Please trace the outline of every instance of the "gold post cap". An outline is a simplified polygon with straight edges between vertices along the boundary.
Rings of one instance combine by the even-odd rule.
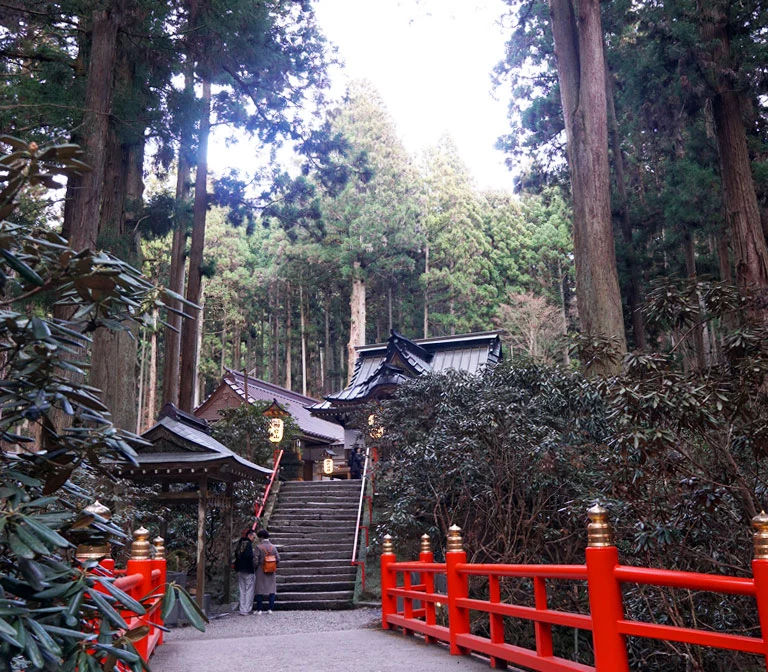
[[[135,560],[150,559],[150,554],[149,531],[142,526],[133,532],[134,540],[131,545],[131,559]]]
[[[754,554],[754,559],[768,559],[768,515],[764,510],[760,513],[752,518],[751,525],[755,530],[753,534]]]
[[[164,540],[161,536],[157,536],[153,541],[153,545],[155,548],[155,559],[165,559],[166,555],[165,556],[166,550],[164,544]]]
[[[383,538],[382,551],[383,554],[394,554],[393,537],[389,534],[385,534]]]
[[[91,504],[82,511],[87,514],[94,514],[108,520],[111,519],[112,513],[110,509],[101,503],[97,500]]]
[[[98,561],[106,557],[110,554],[110,547],[109,543],[105,542],[100,544],[80,544],[77,546],[75,556],[81,562],[86,562],[90,560],[96,560]]]
[[[420,553],[431,553],[432,551],[431,540],[428,534],[425,533],[421,538]]]
[[[449,528],[447,538],[447,552],[459,552],[464,550],[463,545],[463,538],[461,532],[461,528],[454,524]]]
[[[605,547],[614,545],[611,527],[608,521],[608,510],[597,503],[586,512],[590,521],[587,527],[588,533],[588,547]]]

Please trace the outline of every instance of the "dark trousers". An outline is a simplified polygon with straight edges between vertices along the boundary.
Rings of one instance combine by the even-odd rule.
[[[263,611],[263,595],[256,595],[256,611]],[[268,595],[269,599],[269,604],[268,608],[270,611],[274,610],[276,596],[275,592]]]

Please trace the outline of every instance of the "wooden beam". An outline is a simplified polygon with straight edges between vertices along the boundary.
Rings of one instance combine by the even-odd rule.
[[[224,509],[224,522],[223,526],[226,537],[226,546],[224,554],[223,599],[228,608],[230,600],[231,580],[231,564],[232,560],[231,555],[233,524],[232,508],[231,504],[233,500],[233,488],[232,484],[227,484],[226,495],[230,505]]]
[[[207,487],[208,481],[207,476],[202,476],[199,481],[198,514],[197,557],[196,588],[196,600],[202,611],[205,588],[205,528],[207,508]]]

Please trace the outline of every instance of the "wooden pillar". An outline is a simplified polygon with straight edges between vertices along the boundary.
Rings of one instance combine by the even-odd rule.
[[[198,505],[197,565],[196,582],[196,600],[202,611],[205,588],[205,528],[207,508],[207,476],[203,476],[199,482]]]
[[[226,548],[224,554],[223,595],[226,605],[230,603],[231,578],[231,565],[232,561],[231,554],[232,541],[233,537],[232,533],[233,511],[233,483],[227,483],[226,490],[226,497],[224,505],[224,517],[223,526],[226,537]]]

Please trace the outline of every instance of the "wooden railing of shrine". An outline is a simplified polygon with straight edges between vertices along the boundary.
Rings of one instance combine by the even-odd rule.
[[[141,616],[128,609],[119,610],[120,615],[126,623],[129,631],[137,632],[142,626],[146,626],[146,634],[132,642],[137,652],[146,663],[158,645],[163,643],[162,601],[166,585],[166,563],[164,541],[159,537],[154,540],[155,555],[151,558],[149,532],[141,527],[134,532],[134,540],[131,546],[131,555],[124,570],[116,570],[114,559],[104,558],[94,572],[109,578],[114,577],[113,585],[135,600],[142,603],[146,610]],[[96,589],[104,593],[108,593],[107,589],[97,582]]]
[[[448,532],[445,563],[434,563],[429,537],[423,535],[419,561],[397,563],[390,535],[385,536],[381,559],[382,625],[384,629],[401,628],[405,634],[421,633],[428,642],[442,641],[449,644],[451,654],[460,655],[475,652],[487,656],[493,669],[510,663],[545,672],[629,672],[626,638],[630,636],[684,643],[753,654],[768,667],[768,516],[764,513],[754,518],[754,555],[751,578],[673,571],[621,565],[604,508],[596,506],[589,510],[588,541],[585,565],[515,565],[467,563],[460,528],[453,526]],[[625,617],[622,596],[622,584],[636,584],[754,597],[762,635],[753,637],[708,630],[637,621]],[[591,632],[594,652],[594,665],[587,665],[554,655],[552,626],[563,626]],[[550,609],[547,604],[547,581],[574,581],[586,583],[590,613],[576,613]],[[507,603],[501,600],[500,580],[504,577],[531,579],[533,586],[533,606]],[[535,648],[527,648],[505,641],[504,619],[512,617],[534,623]],[[487,578],[489,599],[478,599],[469,596],[469,579],[473,575]],[[489,621],[488,636],[473,634],[470,627],[470,611],[486,615]],[[445,575],[446,592],[435,592],[435,577]],[[447,605],[447,620],[437,618],[437,605]]]
[[[255,518],[252,529],[256,529],[262,517],[272,488],[275,481],[279,476],[280,464],[284,451],[281,449],[273,451],[273,470],[262,497],[254,503],[254,514]]]

